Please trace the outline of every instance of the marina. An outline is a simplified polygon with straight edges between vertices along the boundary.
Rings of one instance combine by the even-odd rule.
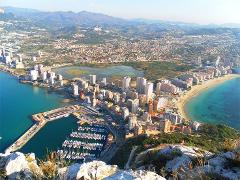
[[[78,129],[70,134],[63,143],[62,145],[62,149],[58,150],[57,152],[62,159],[73,160],[81,161],[90,160],[100,157],[101,152],[102,152],[106,145],[109,132],[108,131],[105,127],[106,126],[102,125],[95,124],[93,125],[79,125]]]
[[[78,127],[70,133],[62,143],[61,148],[58,148],[57,152],[62,159],[71,160],[81,161],[90,160],[100,157],[101,152],[103,151],[107,143],[109,132],[108,128],[106,127],[103,119],[88,116],[89,114],[94,115],[99,115],[97,111],[93,108],[89,113],[89,107],[82,106],[76,105],[71,105],[73,106],[68,106],[51,110],[49,111],[39,113],[32,115],[32,118],[35,123],[19,138],[10,146],[4,151],[8,153],[16,151],[20,149],[49,122],[60,119],[65,118],[71,115],[77,119],[76,124],[78,124]]]
[[[8,153],[16,151],[22,148],[39,130],[46,125],[47,122],[63,118],[63,117],[67,117],[71,114],[79,110],[80,106],[76,105],[72,105],[74,106],[68,106],[48,111],[45,112],[32,115],[32,119],[36,122],[21,136],[11,145],[4,151],[7,153]]]

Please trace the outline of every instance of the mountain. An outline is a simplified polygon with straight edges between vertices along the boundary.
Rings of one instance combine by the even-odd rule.
[[[127,20],[125,19],[113,17],[105,14],[82,11],[77,13],[70,11],[47,12],[30,9],[10,7],[3,7],[6,13],[11,13],[18,17],[27,19],[37,23],[41,25],[57,27],[73,26],[77,25],[84,26],[126,26],[126,25],[131,26],[138,26],[142,27],[143,25],[146,29],[146,26],[159,29],[185,28],[192,27],[197,27],[200,25],[187,23],[177,22],[164,21],[158,20],[136,19]]]
[[[159,24],[173,26],[183,27],[198,28],[240,28],[240,24],[234,23],[217,24],[210,24],[202,25],[195,23],[190,23],[175,21],[169,21],[159,20],[155,20],[140,18],[136,18],[138,19],[133,19],[133,21],[138,22],[149,24]]]
[[[65,12],[47,12],[30,9],[19,8],[11,7],[2,7],[5,11],[5,13],[11,13],[17,16],[18,17],[25,18],[31,21],[36,22],[41,25],[50,26],[61,27],[78,25],[83,26],[96,26],[123,25],[129,23],[128,21],[123,19],[119,18],[112,17],[104,14],[88,12],[86,11],[82,11],[78,13],[72,12],[71,11]]]
[[[222,24],[222,26],[230,28],[240,28],[240,24],[236,23],[225,23],[227,24]]]
[[[35,13],[40,12],[39,10],[24,8],[18,8],[7,6],[6,7],[2,7],[3,10],[4,8],[5,13],[12,13],[16,15],[19,15],[31,13]]]
[[[1,13],[0,16],[0,21],[4,21],[13,20],[15,19],[15,15],[11,13]]]
[[[180,26],[193,27],[197,27],[202,26],[196,23],[189,23],[176,21],[172,21],[156,20],[148,19],[140,18],[136,18],[138,19],[133,19],[133,21],[138,22],[149,24],[162,24],[176,26]]]
[[[122,27],[129,26],[133,28],[137,26],[141,28],[149,28],[157,30],[168,29],[180,29],[187,30],[203,28],[208,28],[212,29],[217,28],[240,28],[240,24],[225,24],[219,25],[213,24],[205,25],[201,25],[194,23],[190,23],[170,21],[157,20],[145,19],[134,19],[128,20],[107,15],[99,13],[95,13],[91,12],[83,11],[77,13],[70,11],[46,12],[33,9],[20,8],[12,7],[1,7],[5,10],[5,14],[12,14],[18,18],[23,18],[38,24],[38,25],[53,28],[60,28],[68,26],[84,26],[88,27],[101,26],[113,26],[117,27],[121,26]]]

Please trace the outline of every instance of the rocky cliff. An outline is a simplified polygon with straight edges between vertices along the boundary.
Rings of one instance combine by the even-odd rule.
[[[161,180],[166,179],[151,171],[139,170],[134,171],[132,170],[121,170],[115,165],[108,165],[101,161],[94,161],[86,163],[80,164],[76,163],[65,167],[61,167],[61,163],[57,162],[51,158],[47,161],[43,161],[38,164],[35,157],[33,153],[25,155],[25,154],[18,152],[8,154],[0,154],[0,180],[5,179],[23,179],[27,180],[34,179],[47,179],[70,180],[78,179],[91,180],[99,180],[103,179],[107,180],[116,179],[129,180],[138,179]]]
[[[180,145],[165,145],[160,147],[149,149],[138,154],[135,158],[131,164],[130,168],[141,169],[146,169],[154,171],[168,179],[174,177],[178,179],[223,179],[240,180],[240,149],[236,149],[231,151],[214,154],[199,148]]]
[[[192,147],[180,145],[165,145],[155,148],[146,150],[133,156],[131,162],[129,162],[128,170],[123,170],[115,165],[108,165],[104,162],[100,161],[94,161],[80,164],[76,163],[72,164],[68,164],[68,162],[62,161],[52,154],[44,161],[37,161],[34,154],[25,154],[18,152],[7,154],[0,154],[0,180],[5,179],[48,179],[71,180],[77,179],[92,180],[100,180],[102,179],[109,180],[113,179],[130,180],[134,179],[155,180],[171,179],[175,178],[180,179],[221,179],[240,180],[240,149],[236,149],[231,151],[214,154],[195,147]]]

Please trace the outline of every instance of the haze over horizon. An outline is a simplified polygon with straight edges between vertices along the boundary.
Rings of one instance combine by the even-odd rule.
[[[240,7],[240,0],[203,0],[199,1],[185,0],[178,1],[180,0],[147,0],[149,1],[141,0],[133,0],[129,1],[125,0],[118,0],[114,1],[108,0],[45,0],[38,1],[32,0],[0,0],[0,6],[10,6],[24,8],[28,8],[40,10],[45,11],[71,11],[75,12],[86,11],[102,13],[112,16],[128,19],[142,18],[145,19],[155,20],[176,21],[189,23],[208,24],[216,24],[235,23],[240,24],[240,12],[238,8]]]

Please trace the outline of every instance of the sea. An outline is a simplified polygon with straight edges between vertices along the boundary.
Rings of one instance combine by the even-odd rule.
[[[31,119],[31,115],[37,113],[45,111],[66,105],[62,103],[63,96],[55,93],[51,93],[46,89],[36,87],[26,84],[20,84],[17,78],[4,72],[0,72],[0,152],[2,152],[28,129],[33,123]],[[240,77],[227,81],[214,87],[208,89],[192,99],[185,106],[187,113],[192,120],[196,120],[202,122],[206,122],[216,124],[225,124],[237,129],[240,130]],[[37,156],[41,158],[49,151],[56,150],[61,147],[62,143],[71,132],[76,130],[77,126],[76,119],[72,116],[48,123],[20,150],[25,153],[32,152],[36,153]]]
[[[18,138],[29,128],[30,128],[33,123],[31,119],[31,115],[37,113],[49,110],[66,105],[62,103],[64,97],[55,93],[50,93],[45,89],[36,87],[26,84],[20,84],[17,78],[8,74],[4,72],[0,72],[0,152],[2,152]],[[61,147],[61,144],[64,140],[66,136],[70,133],[72,129],[77,128],[76,120],[72,117],[68,117],[68,118],[48,123],[45,127],[44,127],[25,145],[21,151],[26,152],[35,152],[39,156],[43,156],[48,151],[56,149],[57,147]]]
[[[235,78],[224,82],[216,86],[212,87],[205,91],[201,92],[198,96],[194,97],[186,104],[185,109],[187,115],[191,120],[215,124],[225,124],[236,129],[240,130],[240,78]]]

